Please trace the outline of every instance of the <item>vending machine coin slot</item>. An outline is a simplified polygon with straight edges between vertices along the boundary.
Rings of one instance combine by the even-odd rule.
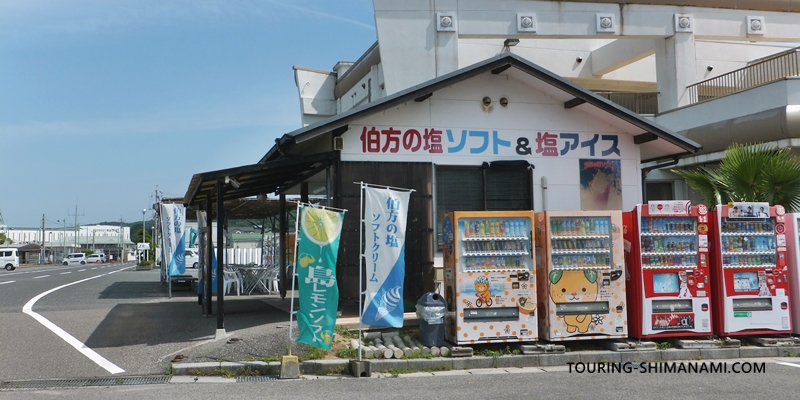
[[[685,300],[653,300],[652,305],[653,313],[662,313],[685,312],[691,312],[693,308],[692,301],[690,298]]]
[[[556,315],[572,315],[595,314],[608,314],[610,309],[607,301],[603,302],[593,302],[571,303],[560,303],[556,304]]]
[[[733,299],[733,311],[768,311],[772,310],[772,298],[766,298],[756,299],[750,298],[752,299]]]
[[[504,321],[511,320],[519,320],[519,308],[501,307],[498,308],[480,309],[466,309],[464,315],[465,321],[478,322]]]

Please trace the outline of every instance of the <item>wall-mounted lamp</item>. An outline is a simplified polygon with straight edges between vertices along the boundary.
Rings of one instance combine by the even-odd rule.
[[[482,103],[484,107],[488,107],[491,106],[492,102],[491,98],[487,96],[486,96],[482,98]]]
[[[501,97],[499,101],[500,105],[503,107],[507,107],[509,102],[507,98],[505,97]]]
[[[516,38],[509,38],[504,41],[504,47],[512,47],[517,45],[518,43],[519,45],[520,40]]]
[[[583,61],[582,57],[577,57],[575,61],[577,62],[575,63],[581,63]]]
[[[713,67],[714,66],[710,65],[706,68],[708,72],[709,70],[709,72],[713,70]]]
[[[226,176],[225,179],[225,183],[226,185],[230,184],[234,189],[236,189],[240,188],[240,183],[235,179],[228,176]]]

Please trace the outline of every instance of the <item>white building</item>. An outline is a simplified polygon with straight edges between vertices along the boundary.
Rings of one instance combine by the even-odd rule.
[[[441,214],[453,210],[545,210],[630,209],[648,199],[691,199],[687,186],[667,169],[716,161],[730,142],[766,141],[789,146],[800,144],[800,83],[797,50],[773,57],[792,48],[791,42],[800,42],[800,8],[791,1],[701,1],[595,2],[504,0],[395,1],[374,0],[377,41],[355,62],[337,62],[332,71],[294,67],[304,127],[282,136],[257,164],[195,176],[183,201],[196,206],[213,197],[217,180],[232,177],[241,185],[226,189],[226,196],[268,193],[326,195],[332,207],[360,210],[357,181],[413,189],[406,246],[406,297],[413,297],[432,289],[432,266],[441,264]],[[342,297],[356,298],[359,291],[358,214],[346,213],[337,269]],[[609,168],[612,191],[598,193],[586,175],[594,168]]]
[[[133,245],[130,236],[130,227],[124,227],[109,225],[88,225],[77,228],[66,226],[59,228],[47,228],[43,231],[39,228],[7,228],[4,232],[14,245],[20,245],[33,244],[44,247],[46,259],[58,260],[65,254],[71,252],[97,251],[102,250],[108,254],[118,258],[121,249],[130,249]]]

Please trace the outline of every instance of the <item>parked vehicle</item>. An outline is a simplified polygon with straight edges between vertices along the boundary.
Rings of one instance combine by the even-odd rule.
[[[97,254],[92,254],[87,257],[86,258],[86,262],[89,263],[103,263],[104,261],[102,256],[104,256],[105,255]]]
[[[0,263],[6,270],[11,271],[18,267],[19,265],[18,249],[14,248],[12,249],[9,248],[5,249],[0,249]]]
[[[87,263],[87,258],[85,253],[70,253],[62,260],[62,265],[73,265],[77,264],[84,265]]]
[[[193,249],[186,249],[185,252],[186,267],[194,268],[198,268],[199,262],[199,255],[197,251]]]

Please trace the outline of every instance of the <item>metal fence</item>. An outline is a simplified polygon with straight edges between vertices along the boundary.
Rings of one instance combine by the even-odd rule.
[[[595,94],[621,106],[633,112],[640,114],[656,114],[658,110],[658,92],[594,92]]]
[[[780,80],[787,77],[800,75],[800,47],[782,52],[748,66],[689,86],[690,100],[691,104],[702,102]]]

